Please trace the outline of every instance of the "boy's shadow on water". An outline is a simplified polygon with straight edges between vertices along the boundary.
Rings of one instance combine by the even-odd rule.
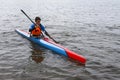
[[[43,61],[45,57],[44,56],[45,48],[43,48],[33,43],[31,43],[31,47],[32,51],[30,52],[33,54],[31,54],[30,58],[37,63],[41,63]]]

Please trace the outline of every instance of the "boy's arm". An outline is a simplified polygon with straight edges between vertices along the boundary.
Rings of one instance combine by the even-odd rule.
[[[34,31],[35,26],[34,28],[34,24],[32,24],[29,29],[29,31],[30,33],[33,29]]]

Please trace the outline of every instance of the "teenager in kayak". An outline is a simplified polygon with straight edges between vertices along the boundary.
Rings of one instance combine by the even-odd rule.
[[[32,24],[29,29],[30,35],[31,36],[36,37],[43,38],[44,36],[42,32],[45,32],[45,28],[41,23],[41,18],[40,17],[36,17],[35,20],[35,24]]]
[[[41,23],[41,18],[40,17],[36,17],[35,20],[35,24],[32,20],[33,23],[30,27],[29,29],[30,35],[31,36],[38,38],[44,38],[43,32],[44,33],[55,42],[58,43],[58,42],[53,39],[48,33],[45,29],[45,28]]]

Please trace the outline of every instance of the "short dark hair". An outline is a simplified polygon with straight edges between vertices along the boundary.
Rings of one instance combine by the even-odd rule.
[[[35,23],[37,20],[41,20],[41,18],[40,17],[36,17],[35,19]]]

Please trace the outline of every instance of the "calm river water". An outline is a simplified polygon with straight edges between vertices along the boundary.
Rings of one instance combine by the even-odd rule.
[[[120,80],[120,0],[0,0],[0,57],[0,80]],[[60,42],[60,44],[77,53],[86,57],[87,61],[86,65],[83,66],[51,51],[43,48],[25,39],[16,33],[15,30],[16,28],[20,29],[27,30],[31,24],[31,23],[26,17],[19,9],[23,9],[34,21],[35,16],[40,16],[42,20],[42,24],[46,26],[46,30],[50,33],[55,40]]]

